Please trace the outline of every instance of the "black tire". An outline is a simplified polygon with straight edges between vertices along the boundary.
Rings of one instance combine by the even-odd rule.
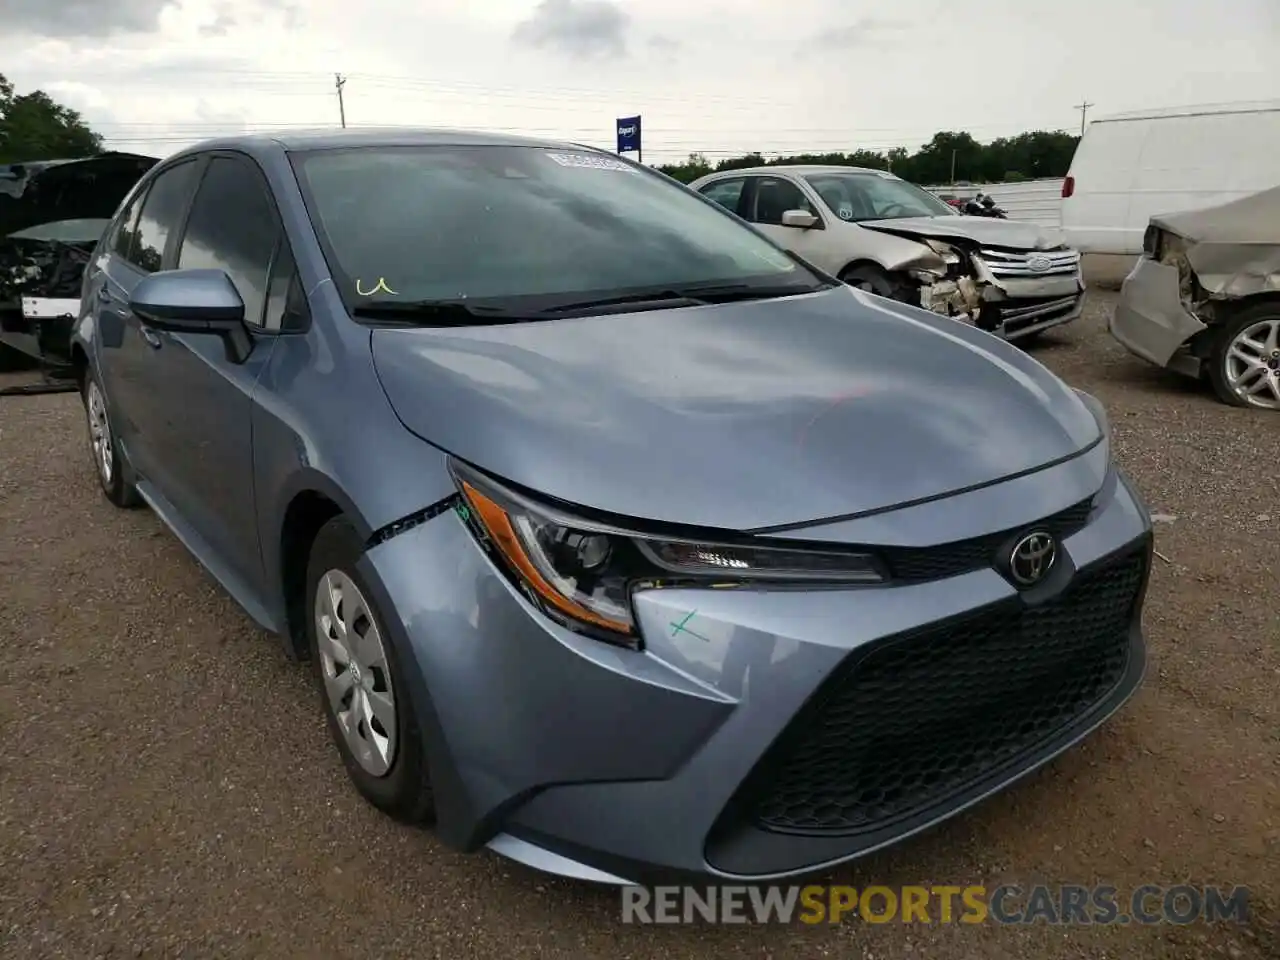
[[[143,502],[136,488],[134,471],[121,450],[106,404],[105,393],[92,370],[86,368],[82,384],[81,395],[86,414],[86,425],[89,433],[88,444],[95,475],[106,498],[114,505],[122,509],[133,509],[139,507]],[[111,467],[106,469],[99,462],[99,453],[95,446],[94,415],[91,409],[91,392],[96,389],[101,399],[111,457]]]
[[[303,608],[306,618],[310,655],[321,704],[332,739],[354,786],[366,800],[398,821],[413,824],[432,823],[435,811],[421,732],[400,657],[368,585],[356,567],[365,546],[348,520],[339,516],[323,525],[311,547]],[[380,637],[395,706],[396,747],[389,768],[379,776],[366,771],[349,746],[326,687],[326,666],[319,647],[319,627],[316,614],[317,592],[325,575],[334,570],[352,580]]]
[[[1261,321],[1280,320],[1280,303],[1264,302],[1241,310],[1221,325],[1214,335],[1213,345],[1207,362],[1208,378],[1220,402],[1237,407],[1254,407],[1238,395],[1230,387],[1226,368],[1230,346],[1245,329]]]
[[[877,267],[865,264],[847,269],[840,274],[839,279],[847,284],[890,299],[901,299],[898,285],[884,271]]]

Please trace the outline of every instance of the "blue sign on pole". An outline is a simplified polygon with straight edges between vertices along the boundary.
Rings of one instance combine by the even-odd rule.
[[[637,116],[617,119],[617,150],[619,154],[632,151],[640,153],[642,148],[641,143],[641,116]]]

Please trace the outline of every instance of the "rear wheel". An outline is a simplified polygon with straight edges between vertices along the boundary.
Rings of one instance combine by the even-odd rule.
[[[132,470],[123,455],[113,430],[104,394],[92,370],[86,369],[83,381],[83,399],[86,412],[90,445],[95,472],[104,493],[109,501],[120,508],[132,508],[140,505],[141,499],[133,482]]]
[[[1217,335],[1208,365],[1209,379],[1219,399],[1230,405],[1276,411],[1280,411],[1280,304],[1265,303],[1243,310],[1223,325]]]
[[[401,661],[368,587],[356,568],[365,546],[347,519],[338,516],[320,529],[311,551],[307,574],[308,628],[312,659],[330,732],[353,784],[370,803],[402,822],[420,823],[434,818],[434,806],[421,737]]]

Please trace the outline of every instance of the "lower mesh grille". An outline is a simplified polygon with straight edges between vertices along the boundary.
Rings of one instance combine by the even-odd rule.
[[[1128,660],[1130,622],[1143,582],[1147,560],[1144,551],[1081,574],[1062,596],[1036,608],[1007,603],[941,626],[883,641],[842,669],[824,695],[799,716],[767,756],[749,790],[755,792],[754,820],[759,827],[774,832],[847,835],[878,828],[946,802],[995,768],[1033,751],[1102,701],[1122,679]]]

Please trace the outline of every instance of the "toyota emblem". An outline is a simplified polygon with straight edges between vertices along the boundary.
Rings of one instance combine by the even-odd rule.
[[[1023,587],[1030,587],[1042,581],[1052,568],[1056,559],[1057,547],[1054,538],[1048,532],[1037,531],[1028,534],[1020,539],[1013,547],[1009,561],[1009,574],[1016,584]]]
[[[1035,256],[1028,259],[1028,266],[1031,271],[1036,272],[1043,272],[1049,269],[1051,265],[1049,258],[1042,256]]]

